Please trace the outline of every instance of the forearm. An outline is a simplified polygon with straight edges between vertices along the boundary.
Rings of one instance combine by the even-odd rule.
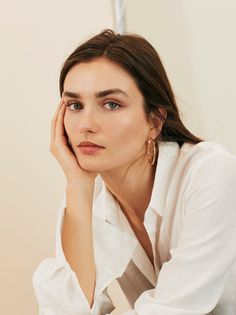
[[[80,187],[76,185],[70,184],[67,187],[67,203],[62,234],[62,244],[66,259],[75,273],[79,281],[81,287],[91,307],[92,306],[96,279],[95,259],[94,256],[92,232],[92,201],[93,189],[90,188],[82,192]]]

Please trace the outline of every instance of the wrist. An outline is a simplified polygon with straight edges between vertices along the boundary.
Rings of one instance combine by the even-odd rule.
[[[91,218],[92,211],[93,205],[93,191],[94,193],[93,187],[84,185],[84,184],[76,182],[69,182],[68,184],[67,182],[66,193],[66,213],[67,215],[75,217],[84,222],[84,220],[86,221]]]
[[[70,177],[72,178],[67,178],[67,188],[80,189],[86,188],[86,190],[89,189],[94,189],[95,179],[91,178],[87,178],[81,179]]]
[[[80,181],[82,180],[68,180],[67,183],[66,188],[66,192],[67,196],[71,195],[75,195],[83,199],[89,200],[93,198],[94,188],[94,186],[95,182],[90,180]]]

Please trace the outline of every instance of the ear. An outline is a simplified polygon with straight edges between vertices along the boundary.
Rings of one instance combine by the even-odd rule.
[[[160,134],[164,123],[167,116],[167,112],[166,109],[162,108],[160,108],[158,109],[162,117],[161,117],[155,113],[151,113],[149,118],[150,120],[150,127],[149,138],[150,136],[153,140],[157,138]]]

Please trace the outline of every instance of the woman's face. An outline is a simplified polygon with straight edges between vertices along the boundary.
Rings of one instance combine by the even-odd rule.
[[[103,58],[99,58],[92,61],[84,62],[74,66],[68,73],[65,79],[64,86],[64,91],[62,97],[67,106],[64,119],[65,129],[71,143],[74,152],[81,167],[86,170],[102,172],[129,165],[139,159],[146,159],[146,142],[148,138],[155,139],[158,134],[151,124],[147,122],[143,106],[144,100],[132,77],[119,66]],[[90,153],[89,149],[82,148],[78,146],[82,141],[92,142],[104,148],[95,151]]]

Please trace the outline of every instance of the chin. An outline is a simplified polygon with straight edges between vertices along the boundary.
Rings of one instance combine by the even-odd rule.
[[[87,162],[83,161],[79,161],[79,164],[81,168],[85,171],[98,172],[100,172],[108,170],[108,168],[106,167],[102,167],[102,165],[98,163],[96,163],[85,161]]]

